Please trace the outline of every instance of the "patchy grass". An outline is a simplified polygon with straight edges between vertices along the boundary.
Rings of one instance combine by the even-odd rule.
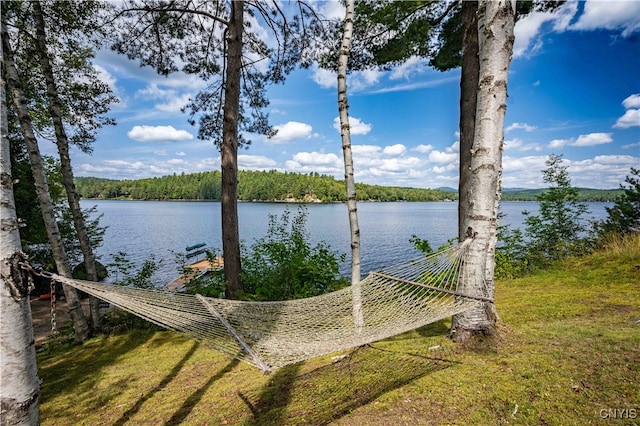
[[[96,338],[79,347],[50,348],[37,357],[44,390],[40,404],[42,425],[88,424],[93,425],[262,425],[335,424],[339,425],[522,424],[578,425],[593,424],[640,424],[640,238],[636,236],[591,256],[568,260],[564,265],[524,278],[497,283],[497,296],[501,335],[480,347],[461,349],[447,339],[448,322],[441,322],[356,350],[336,363],[329,356],[284,368],[266,377],[257,370],[168,332],[143,331]],[[621,409],[625,419],[601,418],[610,409]]]

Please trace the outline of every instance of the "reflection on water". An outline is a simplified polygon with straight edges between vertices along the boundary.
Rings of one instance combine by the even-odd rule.
[[[161,268],[156,275],[160,285],[170,281],[178,274],[173,252],[183,253],[186,246],[205,241],[210,249],[222,249],[221,233],[220,202],[107,201],[82,200],[83,208],[97,206],[97,214],[103,214],[100,224],[108,227],[103,244],[97,251],[103,263],[110,263],[112,253],[125,252],[132,261],[138,264],[152,256],[157,260],[162,260]],[[418,256],[409,240],[414,235],[429,241],[434,249],[457,235],[457,202],[397,202],[393,203],[358,203],[358,214],[361,236],[362,269],[363,273],[397,263]],[[347,259],[340,272],[348,276],[350,265],[349,255],[350,247],[349,229],[346,204],[309,204],[308,209],[307,229],[311,243],[326,242],[334,251],[347,254]],[[240,238],[248,246],[266,234],[270,215],[280,216],[287,208],[294,215],[298,205],[279,203],[239,203]],[[534,202],[506,202],[501,204],[501,210],[505,215],[501,222],[515,228],[522,226],[524,210],[537,214],[539,205]],[[599,219],[606,217],[605,207],[612,204],[600,203],[587,203],[592,216]]]

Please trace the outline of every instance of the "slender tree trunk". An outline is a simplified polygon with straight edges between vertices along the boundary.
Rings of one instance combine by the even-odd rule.
[[[353,300],[353,315],[356,328],[360,328],[364,325],[363,320],[360,283],[361,275],[360,240],[360,233],[357,212],[357,203],[351,142],[348,109],[347,86],[347,71],[353,32],[354,7],[354,0],[347,0],[342,42],[338,62],[337,78],[338,82],[338,104],[345,172],[345,179],[347,195],[347,205],[349,218],[351,245],[351,281]]]
[[[492,268],[489,264],[495,264],[494,251],[495,244],[494,240],[497,223],[496,205],[500,189],[499,181],[502,168],[502,153],[504,137],[504,120],[506,109],[508,71],[513,49],[515,16],[515,0],[492,1],[484,0],[479,2],[478,15],[478,33],[480,68],[475,131],[471,162],[471,183],[468,209],[465,218],[465,227],[467,236],[473,238],[462,271],[458,291],[468,294],[492,297],[494,293]],[[496,318],[495,305],[489,302],[456,316],[454,335],[455,340],[461,342],[466,341],[477,335],[490,335],[495,333]]]
[[[17,263],[25,258],[22,252],[13,191],[13,183],[11,168],[6,97],[5,92],[5,63],[2,59],[2,79],[0,86],[0,218],[0,357],[2,365],[0,369],[0,425],[39,425],[39,409],[40,381],[37,375],[37,370],[27,278],[18,268]],[[2,37],[6,36],[5,22],[2,22]],[[2,47],[0,44],[0,57],[3,57]]]
[[[40,1],[32,1],[36,26],[36,36],[40,63],[46,83],[49,106],[49,113],[52,119],[61,165],[61,172],[65,189],[75,228],[82,252],[87,279],[91,281],[98,281],[93,250],[86,226],[75,185],[69,150],[69,143],[63,122],[58,90],[55,82],[53,70],[47,49],[45,23]],[[100,329],[100,322],[99,299],[90,296],[91,317],[94,329]]]
[[[459,241],[463,241],[466,237],[466,232],[464,220],[468,205],[471,156],[471,150],[473,143],[476,109],[479,71],[477,17],[478,1],[463,1],[462,6],[463,30],[461,75],[460,120],[460,153],[459,176],[459,202],[458,211]]]
[[[226,292],[226,298],[236,299],[243,288],[241,277],[241,267],[237,202],[237,171],[238,127],[243,39],[243,17],[244,1],[231,1],[231,14],[226,36],[227,50],[227,61],[226,65],[223,130],[223,142],[221,148],[222,187],[221,202],[222,234],[224,265],[224,276],[227,283]]]
[[[6,27],[6,23],[3,15],[2,26],[2,35],[3,51],[6,70],[6,80],[15,106],[29,156],[30,163],[34,179],[40,207],[48,237],[52,250],[58,273],[65,277],[71,277],[71,272],[55,217],[53,205],[36,137],[34,133],[30,115],[26,105],[24,95],[15,65]],[[88,338],[89,330],[87,322],[83,312],[77,292],[73,287],[63,285],[65,296],[75,333],[75,343],[82,343]]]

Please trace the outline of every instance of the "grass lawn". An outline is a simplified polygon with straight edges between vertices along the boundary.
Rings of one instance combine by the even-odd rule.
[[[42,425],[175,425],[296,425],[300,424],[373,425],[420,425],[443,424],[480,425],[517,424],[537,425],[640,424],[640,236],[590,256],[566,261],[563,265],[525,278],[498,282],[496,293],[501,335],[473,348],[459,348],[447,338],[449,323],[444,321],[356,350],[336,362],[329,356],[290,366],[266,376],[255,369],[169,332],[134,331],[92,339],[81,347],[51,346],[38,355],[39,375],[43,381],[40,405]]]

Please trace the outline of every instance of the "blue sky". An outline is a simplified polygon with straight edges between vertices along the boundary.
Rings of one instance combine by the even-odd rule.
[[[640,1],[569,1],[555,13],[535,13],[518,22],[508,85],[509,97],[505,124],[504,187],[543,187],[541,171],[549,154],[562,154],[575,187],[617,188],[632,167],[640,167]],[[352,74],[348,81],[356,180],[365,183],[430,188],[457,187],[459,70],[443,73],[430,69],[424,60],[415,58],[390,71],[371,70]],[[118,125],[102,130],[91,156],[75,151],[73,157],[75,175],[125,179],[219,170],[220,154],[211,142],[197,140],[197,128],[190,126],[180,108],[204,86],[202,81],[179,73],[166,78],[111,52],[100,52],[94,63],[121,101],[111,109]],[[338,114],[335,74],[314,67],[293,72],[284,84],[270,87],[270,122],[280,130],[272,140],[252,134],[252,146],[239,152],[240,169],[327,173],[341,179],[344,174],[340,136],[336,122]],[[339,16],[343,13],[338,1],[316,3],[325,14]]]

